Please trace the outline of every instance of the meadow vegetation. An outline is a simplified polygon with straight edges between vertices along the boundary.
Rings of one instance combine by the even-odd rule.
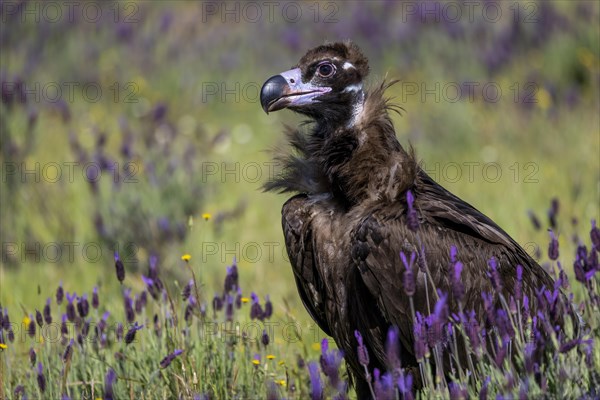
[[[429,2],[432,12],[394,2],[350,2],[284,3],[269,17],[265,8],[261,17],[222,14],[220,2],[138,2],[98,3],[100,18],[63,9],[59,19],[37,2],[3,2],[0,29],[0,78],[2,85],[0,112],[1,211],[0,310],[0,398],[59,398],[352,398],[342,357],[306,313],[297,295],[281,232],[279,211],[286,197],[261,191],[261,185],[278,170],[268,150],[283,145],[283,123],[297,125],[302,119],[287,112],[266,116],[259,107],[258,92],[266,78],[290,68],[307,49],[325,40],[354,39],[370,59],[372,84],[384,78],[402,80],[388,91],[406,111],[392,117],[402,145],[412,144],[430,176],[492,218],[552,273],[587,322],[583,336],[574,339],[570,322],[565,334],[548,325],[555,287],[538,294],[548,302],[547,312],[519,320],[513,316],[525,312],[524,298],[506,299],[506,308],[489,312],[495,324],[493,351],[477,342],[488,336],[471,324],[468,313],[448,314],[443,301],[431,316],[416,316],[415,328],[431,340],[419,344],[426,390],[412,393],[411,380],[390,356],[390,374],[373,374],[373,389],[379,398],[441,398],[544,396],[597,398],[600,363],[598,273],[599,232],[590,221],[600,221],[600,80],[599,5],[595,2],[496,2],[501,18],[482,13],[484,2],[475,7],[471,18],[463,4],[457,19],[448,2]],[[451,383],[427,366],[442,346],[450,346],[456,337],[472,343],[471,375],[457,373]],[[281,15],[285,4],[296,4],[303,16]],[[392,330],[388,346],[396,345]]]

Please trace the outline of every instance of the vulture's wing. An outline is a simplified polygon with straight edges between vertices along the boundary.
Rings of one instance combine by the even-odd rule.
[[[492,293],[491,283],[487,275],[488,261],[492,256],[497,259],[506,293],[513,293],[516,265],[521,264],[524,270],[523,279],[533,287],[552,284],[551,278],[517,243],[492,221],[467,203],[452,195],[423,172],[413,190],[420,221],[418,234],[409,230],[406,223],[406,201],[390,206],[383,205],[369,211],[364,218],[351,233],[351,257],[370,293],[376,298],[377,306],[388,322],[399,327],[402,344],[412,353],[413,333],[412,318],[409,300],[403,286],[403,276],[406,269],[400,258],[400,252],[404,252],[409,259],[412,252],[419,253],[420,242],[425,252],[425,260],[416,260],[413,270],[416,282],[416,291],[413,298],[416,310],[428,315],[425,285],[428,285],[429,306],[432,311],[437,298],[431,282],[439,289],[447,293],[451,292],[450,246],[456,246],[459,260],[463,263],[462,281],[465,287],[465,309],[474,309],[480,316],[483,312],[482,292]],[[426,277],[419,269],[419,263],[426,262],[430,276]]]
[[[307,196],[302,194],[290,198],[284,205],[282,209],[282,222],[287,251],[302,302],[310,315],[327,335],[331,335],[325,314],[325,308],[322,297],[324,286],[318,271],[317,260],[313,250],[315,246],[312,230],[310,224],[311,217],[307,205]]]
[[[419,206],[419,211],[422,215],[425,223],[435,226],[439,226],[454,231],[462,239],[476,239],[486,243],[485,248],[489,251],[482,251],[486,257],[483,261],[487,262],[492,255],[500,261],[500,272],[508,285],[516,276],[516,266],[521,265],[524,270],[523,277],[525,285],[531,288],[538,288],[542,286],[550,289],[553,285],[553,281],[547,272],[513,239],[501,228],[489,218],[470,205],[454,195],[433,180],[425,172],[420,171],[419,177],[420,181],[416,195],[420,197]],[[512,295],[512,286],[506,288]],[[481,268],[486,268],[484,262]]]

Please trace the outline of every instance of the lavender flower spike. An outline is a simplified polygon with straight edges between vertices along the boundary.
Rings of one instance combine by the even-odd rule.
[[[409,296],[413,296],[416,290],[415,283],[414,275],[412,269],[416,257],[416,253],[412,251],[410,261],[409,263],[404,252],[400,252],[400,256],[403,263],[406,269],[403,275],[403,284],[405,293]]]
[[[557,238],[552,230],[548,230],[551,238],[548,249],[548,255],[551,260],[557,260],[559,256],[559,244]]]
[[[369,362],[369,357],[367,349],[365,345],[364,344],[362,336],[358,330],[354,330],[356,331],[354,333],[358,343],[357,352],[358,359],[360,364],[364,366],[368,366]]]
[[[43,367],[41,362],[39,362],[37,368],[37,381],[39,390],[43,393],[45,392],[46,388],[46,379],[43,372]]]
[[[407,225],[410,230],[414,232],[419,228],[419,222],[417,213],[413,206],[414,202],[414,196],[410,190],[406,191],[407,207],[408,207],[407,214]]]
[[[160,363],[160,367],[164,369],[165,368],[167,368],[176,357],[183,353],[183,350],[179,349],[177,349],[172,353],[171,353],[164,358],[163,359]]]
[[[51,324],[52,322],[51,308],[50,307],[51,302],[51,298],[47,298],[46,304],[44,307],[43,312],[44,320],[46,323],[47,324]]]
[[[600,230],[596,225],[596,221],[594,218],[591,222],[592,226],[592,228],[590,232],[590,237],[594,248],[596,252],[600,252]]]
[[[117,377],[115,372],[112,368],[110,369],[109,369],[105,377],[104,395],[103,400],[113,400],[115,399],[113,386]]]
[[[125,270],[123,262],[121,261],[119,257],[118,252],[115,252],[114,256],[115,262],[115,266],[117,278],[121,284],[125,278]]]
[[[142,329],[144,325],[139,325],[136,321],[135,323],[128,331],[125,336],[125,344],[128,345],[132,343],[135,339],[136,332],[141,329]]]
[[[308,365],[311,387],[311,400],[321,400],[323,396],[323,384],[317,363],[311,361]]]

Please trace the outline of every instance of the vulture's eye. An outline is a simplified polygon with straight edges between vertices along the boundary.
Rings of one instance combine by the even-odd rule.
[[[321,77],[327,78],[328,77],[332,76],[335,72],[335,68],[333,64],[329,63],[322,63],[324,64],[320,64],[317,68],[317,74]]]

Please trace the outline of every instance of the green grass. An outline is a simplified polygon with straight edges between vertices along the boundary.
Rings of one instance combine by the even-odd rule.
[[[359,3],[339,4],[338,24],[286,24],[279,18],[272,24],[200,22],[201,12],[198,3],[138,2],[140,22],[134,24],[131,39],[120,39],[112,22],[45,25],[31,21],[3,23],[0,69],[8,82],[20,77],[29,84],[55,82],[96,82],[104,89],[100,102],[88,102],[79,91],[67,104],[72,118],[64,122],[56,104],[44,101],[0,106],[2,180],[0,233],[3,245],[0,267],[0,304],[8,309],[13,323],[40,308],[62,280],[66,290],[89,293],[98,284],[103,306],[112,312],[111,322],[123,321],[121,287],[114,277],[113,248],[117,243],[122,253],[131,242],[136,244],[134,255],[128,254],[126,286],[140,292],[150,253],[159,252],[163,278],[173,297],[178,299],[176,281],[185,283],[190,275],[179,257],[189,252],[206,302],[221,290],[225,267],[237,256],[243,295],[255,291],[262,297],[269,294],[275,307],[274,321],[283,325],[294,320],[302,329],[302,342],[287,343],[278,332],[271,347],[276,359],[257,368],[250,362],[255,352],[264,353],[253,344],[237,343],[235,360],[226,358],[227,346],[215,339],[198,342],[182,338],[179,327],[170,339],[156,339],[150,330],[141,330],[132,346],[115,345],[107,352],[76,348],[67,380],[71,393],[91,389],[90,380],[96,381],[95,397],[99,397],[108,365],[118,370],[117,397],[156,398],[214,392],[217,398],[265,396],[265,376],[279,380],[294,374],[297,354],[315,360],[323,334],[316,331],[297,294],[282,240],[279,211],[287,196],[262,193],[260,187],[266,180],[271,147],[283,144],[283,123],[294,125],[301,119],[288,112],[264,115],[255,96],[202,97],[206,84],[260,86],[266,78],[291,67],[306,49],[323,41],[353,38],[371,59],[371,84],[386,76],[403,80],[389,91],[407,112],[393,118],[401,144],[414,146],[425,166],[438,182],[488,215],[529,250],[538,246],[545,255],[548,238],[546,230],[534,231],[526,212],[532,209],[548,227],[544,216],[553,197],[560,198],[559,235],[565,265],[576,248],[570,237],[575,231],[584,238],[590,219],[600,220],[600,153],[598,79],[598,26],[579,24],[576,7],[565,2],[553,2],[553,8],[571,24],[569,29],[552,28],[549,40],[517,47],[508,63],[490,73],[482,61],[482,48],[490,47],[511,21],[484,27],[485,35],[479,35],[467,24],[465,37],[452,39],[440,25],[426,24],[412,39],[395,39],[400,9],[387,13],[377,6],[368,19],[381,22],[385,35],[367,35],[353,23]],[[60,163],[76,161],[68,139],[72,134],[89,154],[93,153],[98,132],[106,135],[105,153],[124,165],[119,149],[123,140],[122,119],[126,121],[134,137],[139,182],[113,188],[109,175],[102,178],[98,195],[93,194],[79,169],[73,181],[17,180],[9,186],[7,165]],[[503,90],[498,103],[486,103],[475,89],[475,100],[451,102],[438,92],[441,101],[405,93],[408,84],[443,85],[462,82],[495,83]],[[26,356],[32,341],[24,338],[1,353],[3,391],[10,397],[16,384],[24,384],[31,399],[39,396]],[[63,344],[34,343],[40,360],[44,363],[51,398],[60,396]],[[21,251],[35,245],[52,250],[52,243],[78,242],[73,261],[64,254],[54,263],[51,254],[23,255]],[[183,238],[162,239],[155,219],[163,215],[188,230]],[[527,82],[535,82],[537,102],[529,106],[513,100],[515,84],[523,91]],[[121,87],[134,82],[136,104],[115,100],[110,87],[116,82]],[[158,362],[178,345],[186,350],[168,369],[158,371]],[[171,176],[166,173],[169,160],[183,160],[188,149],[195,149],[191,171],[179,163]],[[165,157],[160,139],[166,124],[179,132]],[[84,243],[102,248],[102,257],[89,263],[81,251]],[[148,114],[159,101],[168,105],[164,121],[154,123]],[[94,214],[101,213],[110,232],[101,238],[94,225]],[[290,30],[301,37],[300,49],[295,50],[283,39]],[[149,183],[149,162],[164,176],[156,187]],[[162,33],[159,28],[162,15],[172,13],[171,26]],[[564,98],[573,86],[580,100],[571,107]],[[296,379],[297,390],[308,390],[306,373]],[[220,176],[224,166],[238,168],[236,175]],[[216,175],[202,174],[208,163],[219,168]],[[28,113],[37,112],[37,120],[29,132]],[[118,365],[114,352],[122,352],[128,361]],[[598,4],[590,3],[590,16],[598,16]],[[484,173],[499,170],[502,174],[497,181]],[[21,151],[14,155],[7,143],[14,143]],[[18,249],[15,257],[5,255],[13,245]],[[151,313],[148,309],[139,320],[145,324]],[[250,174],[257,164],[262,178]],[[244,324],[250,305],[242,306]],[[236,376],[234,383],[215,377]],[[472,180],[466,163],[474,163]],[[213,214],[209,221],[202,220],[202,213]],[[579,226],[571,227],[572,217],[579,219]],[[191,337],[200,334],[193,323]],[[460,179],[451,174],[460,166]],[[196,371],[199,384],[190,384]]]

